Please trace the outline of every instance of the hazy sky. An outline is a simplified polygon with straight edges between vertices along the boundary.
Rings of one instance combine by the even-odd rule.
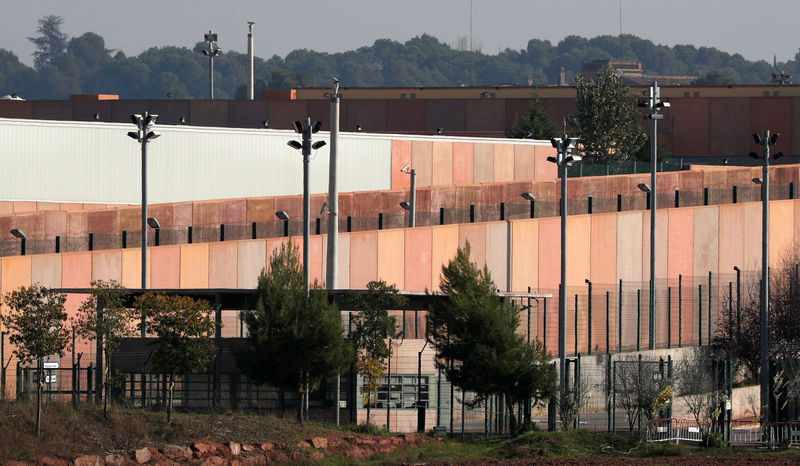
[[[107,47],[135,55],[150,47],[169,45],[192,47],[210,28],[219,34],[219,45],[225,50],[246,51],[247,21],[255,21],[255,52],[258,57],[284,56],[293,49],[305,48],[328,52],[340,52],[372,44],[376,39],[387,38],[403,42],[425,32],[454,47],[460,37],[469,37],[471,8],[473,45],[486,53],[495,54],[504,48],[523,49],[530,38],[549,39],[554,45],[568,34],[589,37],[607,34],[630,33],[660,44],[689,44],[714,47],[732,53],[741,53],[746,59],[771,61],[774,53],[780,62],[792,59],[799,50],[795,24],[800,17],[800,3],[796,0],[766,0],[759,2],[732,0],[420,0],[257,1],[253,0],[212,1],[207,0],[0,0],[5,5],[3,26],[0,30],[0,47],[13,51],[24,63],[31,64],[33,48],[27,37],[34,36],[38,20],[47,13],[64,17],[62,30],[72,37],[93,31],[105,39]]]

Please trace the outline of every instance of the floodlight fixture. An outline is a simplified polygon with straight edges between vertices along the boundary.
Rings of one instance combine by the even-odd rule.
[[[771,135],[769,144],[771,145],[775,145],[777,142],[781,134],[776,132]]]
[[[321,141],[317,141],[312,144],[312,149],[316,150],[326,145],[326,142],[323,140],[319,140]]]
[[[161,228],[160,224],[156,218],[154,217],[148,217],[147,220],[147,224],[152,228],[158,230]]]
[[[131,131],[126,134],[131,138],[137,140],[139,139],[139,133],[135,131]]]
[[[528,192],[524,192],[522,193],[521,194],[521,198],[522,197],[526,200],[530,201],[534,201],[536,200],[534,195],[532,193]]]
[[[400,172],[407,173],[408,173],[410,166],[409,164],[405,164],[400,170]]]
[[[287,212],[280,210],[281,211],[276,211],[275,214],[280,220],[285,221],[289,221],[290,218]]]
[[[757,184],[761,184],[763,183],[763,179],[759,177],[754,177],[753,179],[752,177],[752,182],[753,182]]]
[[[774,161],[775,160],[782,158],[785,155],[781,152],[777,152],[772,156]]]
[[[752,151],[747,154],[752,158],[756,160],[760,158],[760,155]]]
[[[317,133],[320,129],[322,125],[322,122],[318,120],[316,121],[315,121],[311,128],[312,132],[313,133]]]
[[[439,135],[443,134],[444,130],[442,127],[438,127],[437,129],[436,127],[436,134]]]
[[[646,193],[650,193],[651,192],[651,188],[649,184],[645,183],[639,183],[637,186],[640,190]]]
[[[363,131],[363,128],[361,124],[356,124],[356,131],[359,132]]]
[[[762,144],[762,140],[760,135],[757,133],[753,133],[752,136],[754,140],[755,144],[760,145]]]
[[[15,228],[10,230],[10,233],[15,237],[19,239],[26,239],[27,235],[22,230]]]
[[[552,156],[548,156],[547,159],[549,162],[558,164],[558,159],[556,157]]]
[[[186,125],[187,124],[187,120],[185,116],[181,116],[179,119],[179,124],[184,125]]]
[[[146,136],[146,139],[150,140],[153,139],[160,137],[161,133],[158,131],[149,131]]]
[[[302,133],[303,129],[302,123],[298,120],[295,120],[292,124],[294,129],[296,133]]]
[[[291,140],[287,142],[287,145],[293,148],[298,150],[302,149],[302,144],[299,142],[295,140]]]
[[[407,201],[401,201],[399,204],[402,209],[409,211],[411,210],[411,206],[409,202]]]
[[[263,120],[262,122],[262,126],[265,128],[269,127],[269,120],[267,119],[268,120]]]

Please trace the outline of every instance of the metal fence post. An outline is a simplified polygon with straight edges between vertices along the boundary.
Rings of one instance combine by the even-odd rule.
[[[610,292],[606,290],[606,333],[606,354],[610,354]]]
[[[682,347],[682,276],[680,273],[678,277],[679,278],[678,295],[678,347]]]
[[[712,295],[713,284],[712,277],[712,273],[713,272],[709,271],[708,276],[709,280],[708,287],[708,300],[707,317],[708,321],[707,330],[708,335],[707,340],[707,344],[711,345],[712,331],[712,306],[713,308]]]
[[[591,355],[592,349],[592,283],[587,279],[588,288],[587,303],[587,319],[588,323],[587,336],[587,354]]]
[[[622,333],[622,313],[623,311],[622,306],[623,298],[622,300],[623,294],[623,282],[620,278],[619,283],[619,288],[618,311],[618,352],[622,352],[622,342],[623,338]]]
[[[702,305],[702,284],[698,284],[698,346],[702,346],[702,310],[703,312]]]
[[[636,341],[636,347],[637,351],[640,351],[641,331],[641,289],[637,289],[637,318]]]
[[[671,348],[671,329],[672,325],[671,318],[671,287],[668,287],[667,302],[667,349]]]
[[[575,345],[575,355],[579,354],[578,341],[579,343],[578,322],[578,318],[579,314],[578,307],[578,295],[576,292],[575,297],[575,320],[574,324],[575,328],[574,327]]]

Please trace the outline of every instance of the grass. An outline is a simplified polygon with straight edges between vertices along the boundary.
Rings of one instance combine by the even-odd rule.
[[[125,452],[145,446],[162,446],[168,444],[186,445],[195,440],[251,442],[284,442],[292,448],[298,440],[316,436],[347,435],[387,436],[388,432],[374,426],[333,426],[314,423],[297,424],[291,419],[251,413],[175,413],[173,424],[167,424],[164,412],[148,410],[134,410],[112,406],[106,417],[101,409],[90,405],[75,409],[65,403],[44,403],[42,438],[35,437],[35,403],[0,401],[0,464],[13,460],[33,461],[40,456],[73,457],[84,454],[104,455],[115,452]],[[616,434],[584,431],[566,432],[526,432],[513,439],[502,437],[476,440],[462,443],[451,440],[425,442],[418,447],[373,456],[357,464],[381,464],[453,462],[492,460],[513,460],[534,461],[538,458],[558,459],[664,458],[655,462],[669,461],[671,457],[757,458],[762,462],[774,458],[779,462],[800,461],[799,450],[768,451],[752,449],[704,448],[664,443],[643,445],[633,443]],[[341,457],[327,457],[325,464],[354,464],[353,459]]]

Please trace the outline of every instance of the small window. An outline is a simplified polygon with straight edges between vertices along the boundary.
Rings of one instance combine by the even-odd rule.
[[[689,91],[685,91],[684,93],[683,91],[683,96],[684,98],[688,98],[690,97],[690,93]]]
[[[407,94],[405,93],[401,93],[400,95],[400,99],[405,99],[407,98]]]
[[[700,93],[699,91],[695,91],[693,96],[696,97],[694,98],[700,97]]]
[[[410,93],[410,99],[416,99],[416,93]]]
[[[779,95],[779,91],[773,91],[773,97],[778,97]]]
[[[764,91],[763,93],[763,97],[769,97],[770,95],[769,91]]]

